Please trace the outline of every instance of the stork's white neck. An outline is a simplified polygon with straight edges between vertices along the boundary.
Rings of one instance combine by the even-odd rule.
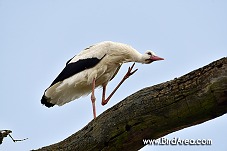
[[[145,63],[144,60],[145,62],[144,56],[135,49],[129,45],[121,43],[115,42],[107,41],[102,43],[106,45],[105,47],[108,47],[110,51],[109,50],[110,55],[111,53],[112,59],[113,60],[116,62],[124,63],[125,62],[132,62]]]
[[[134,51],[134,53],[132,53],[132,60],[133,62],[144,63],[143,55],[137,51]]]
[[[115,43],[116,49],[114,50],[119,50],[120,52],[118,53],[122,55],[123,57],[124,55],[125,61],[126,62],[135,62],[142,63],[144,62],[143,55],[140,53],[135,49],[129,45],[120,43]]]

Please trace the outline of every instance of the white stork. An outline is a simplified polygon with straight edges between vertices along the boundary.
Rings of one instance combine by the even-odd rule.
[[[102,105],[105,105],[110,99],[123,82],[130,76],[136,72],[137,70],[132,71],[135,63],[130,67],[127,72],[123,78],[110,95],[106,99],[106,87],[109,81],[113,79],[119,70],[122,64],[128,62],[136,62],[144,64],[149,64],[156,60],[165,60],[157,56],[152,51],[148,50],[143,55],[130,46],[125,44],[114,42],[109,41],[105,41],[91,46],[87,48],[82,51],[77,55],[72,58],[67,62],[65,67],[62,71],[52,83],[45,91],[40,102],[47,107],[51,107],[55,105],[61,106],[65,104],[82,96],[87,95],[91,93],[91,97],[94,119],[96,116],[95,99],[95,88],[101,86],[102,86],[103,90],[102,97]]]

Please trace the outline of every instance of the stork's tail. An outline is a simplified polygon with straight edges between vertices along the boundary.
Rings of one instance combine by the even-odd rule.
[[[47,101],[50,100],[50,99],[45,96],[45,94],[42,96],[41,103],[47,107],[52,107],[56,104],[53,104]]]

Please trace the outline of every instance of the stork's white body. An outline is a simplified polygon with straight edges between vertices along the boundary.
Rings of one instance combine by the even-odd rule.
[[[41,101],[44,104],[48,107],[55,105],[59,105],[60,106],[65,104],[82,96],[87,95],[93,91],[94,93],[94,87],[102,86],[105,91],[106,86],[110,80],[114,77],[117,72],[122,64],[128,62],[138,62],[147,64],[157,60],[164,60],[161,58],[157,58],[153,60],[149,58],[152,56],[156,57],[153,52],[150,51],[143,55],[130,46],[125,44],[108,41],[106,41],[91,46],[85,49],[68,61],[65,68],[54,81],[49,88],[47,88],[45,92]],[[73,72],[74,68],[76,70]]]
[[[51,98],[50,103],[55,104],[60,106],[71,101],[76,99],[82,96],[87,95],[92,92],[92,81],[95,77],[96,81],[96,87],[101,86],[108,83],[109,81],[114,75],[119,66],[123,63],[131,61],[132,62],[136,62],[137,60],[136,56],[142,55],[130,46],[125,44],[113,42],[107,41],[109,42],[102,42],[92,46],[84,50],[74,57],[69,63],[76,62],[81,59],[96,58],[100,59],[104,57],[97,65],[92,68],[84,70],[83,72],[80,72],[68,78],[61,82],[57,83],[48,89],[45,93],[46,97]]]

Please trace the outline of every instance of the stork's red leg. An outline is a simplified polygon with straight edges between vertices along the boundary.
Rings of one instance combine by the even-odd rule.
[[[103,102],[105,102],[106,87],[108,85],[104,84],[106,85],[103,85],[103,89],[102,98],[102,105],[104,105]]]
[[[105,98],[106,86],[107,85],[103,86],[103,92],[102,105],[103,105],[107,104],[110,99],[117,90],[121,85],[124,81],[137,71],[139,69],[135,69],[133,72],[132,70],[135,64],[134,62],[133,65],[130,67],[129,67],[127,72],[123,78],[120,82],[112,92],[106,100]]]
[[[95,102],[96,100],[95,95],[95,91],[94,93],[95,89],[95,79],[94,77],[92,84],[92,92],[91,97],[93,112],[94,118],[96,118],[96,111]]]

